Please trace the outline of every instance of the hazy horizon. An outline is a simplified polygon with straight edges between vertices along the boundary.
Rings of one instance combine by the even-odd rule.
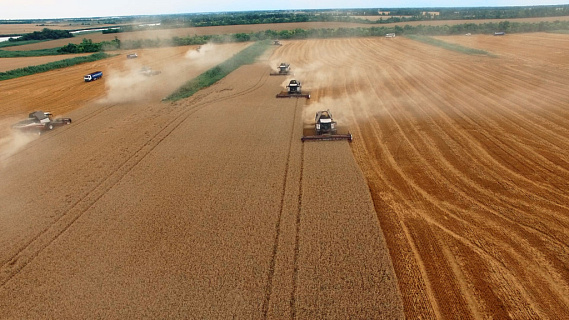
[[[53,0],[0,0],[0,20],[81,18],[123,16],[203,13],[210,12],[228,12],[278,10],[346,9],[357,8],[379,8],[383,9],[396,8],[432,8],[455,7],[498,7],[521,6],[563,5],[568,3],[564,1],[551,1],[499,0],[495,1],[479,0],[464,0],[458,1],[444,0],[426,1],[422,0],[418,1],[407,0],[397,1],[382,1],[356,0],[348,2],[339,0],[321,1],[308,0],[308,1],[293,0],[286,2],[268,2],[257,0],[242,2],[223,0],[201,0],[189,2],[178,0],[167,0],[159,2],[147,0],[138,0],[134,6],[131,1],[109,0],[101,0],[94,2],[79,2],[71,0],[63,0],[59,1]]]

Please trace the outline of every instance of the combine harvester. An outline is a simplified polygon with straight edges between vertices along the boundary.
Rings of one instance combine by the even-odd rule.
[[[303,142],[309,140],[345,140],[352,141],[352,134],[348,133],[344,134],[338,134],[337,129],[336,122],[334,121],[330,110],[316,112],[315,121],[315,128],[314,126],[315,135],[303,135],[301,139]]]
[[[285,92],[281,92],[275,96],[278,98],[289,98],[293,97],[298,98],[305,98],[310,99],[310,94],[308,93],[302,93],[301,89],[301,85],[300,81],[294,80],[290,80],[289,84],[287,85],[287,89],[289,89]]]
[[[278,67],[278,72],[271,72],[270,75],[273,76],[277,76],[286,75],[284,76],[291,74],[290,69],[290,64],[282,62]]]
[[[72,120],[69,118],[59,118],[53,119],[51,112],[35,111],[29,114],[28,119],[20,121],[12,126],[13,129],[18,130],[24,132],[31,132],[39,134],[52,130],[56,127],[71,124]]]

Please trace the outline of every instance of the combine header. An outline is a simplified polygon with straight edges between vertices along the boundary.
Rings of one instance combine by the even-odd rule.
[[[298,98],[305,98],[310,99],[310,94],[308,93],[302,93],[301,89],[301,85],[300,81],[294,80],[290,80],[289,84],[287,85],[287,89],[289,89],[285,92],[282,92],[276,95],[277,98],[289,98],[293,97]]]
[[[315,135],[304,135],[301,139],[303,142],[309,140],[345,140],[352,141],[352,136],[349,132],[345,134],[338,134],[337,131],[336,123],[333,119],[330,110],[324,111],[317,111],[315,118],[315,128],[314,126]]]
[[[278,72],[273,72],[269,74],[272,76],[287,75],[291,74],[290,69],[290,64],[282,62],[278,67]]]

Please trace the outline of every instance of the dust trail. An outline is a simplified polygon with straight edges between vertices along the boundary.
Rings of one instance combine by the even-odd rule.
[[[125,60],[124,70],[109,70],[105,80],[106,96],[98,101],[101,103],[118,103],[142,101],[151,99],[159,100],[176,89],[188,80],[188,74],[193,73],[199,70],[198,74],[204,71],[207,67],[221,63],[227,58],[227,54],[217,45],[210,43],[200,46],[191,46],[183,55],[183,59],[171,59],[179,54],[179,48],[163,48],[140,54],[138,59]],[[141,71],[144,67],[160,73],[153,75],[146,75]],[[157,67],[156,63],[161,63]]]
[[[28,143],[38,138],[39,136],[38,134],[18,132],[19,131],[9,131],[9,134],[0,138],[0,161],[3,167],[6,165],[5,160],[24,148]],[[2,131],[8,131],[7,129]]]
[[[358,113],[358,109],[365,110],[375,110],[375,112],[381,112],[379,107],[373,109],[373,105],[378,103],[373,97],[373,95],[363,90],[345,96],[333,97],[326,96],[321,98],[316,101],[306,104],[303,110],[303,118],[306,124],[314,120],[315,112],[323,110],[330,110],[335,120],[340,124],[349,125],[368,118],[369,114]]]
[[[149,92],[149,86],[144,82],[147,80],[145,75],[134,69],[131,69],[126,72],[119,73],[117,72],[109,72],[109,75],[105,79],[105,85],[107,89],[107,95],[101,99],[101,102],[108,103],[117,103],[121,102],[142,100]]]

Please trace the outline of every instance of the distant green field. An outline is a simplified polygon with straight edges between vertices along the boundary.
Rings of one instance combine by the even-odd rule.
[[[456,44],[450,43],[437,39],[428,36],[420,35],[405,35],[410,39],[424,43],[436,46],[449,50],[466,54],[473,55],[483,55],[492,56],[492,54],[486,51],[478,49],[475,49]]]
[[[30,40],[28,41],[6,41],[0,42],[0,48],[18,46],[23,45],[37,43],[42,41],[38,40]]]
[[[57,69],[63,68],[79,64],[104,59],[112,56],[105,53],[96,53],[91,55],[82,57],[77,57],[53,62],[36,66],[32,66],[11,70],[4,72],[0,72],[0,81],[45,72],[52,70]]]
[[[0,58],[15,58],[28,57],[45,56],[58,55],[62,55],[62,53],[57,51],[60,48],[53,48],[49,49],[36,50],[18,51],[10,51],[0,50]]]
[[[192,96],[195,93],[204,88],[208,87],[227,76],[227,75],[241,66],[253,63],[257,57],[258,57],[270,47],[270,41],[259,41],[241,51],[229,59],[186,83],[175,92],[163,100],[175,101]]]

